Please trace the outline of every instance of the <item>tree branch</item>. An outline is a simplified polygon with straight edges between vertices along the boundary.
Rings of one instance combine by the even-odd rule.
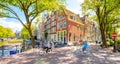
[[[33,10],[29,13],[29,17],[30,16],[36,13],[35,11],[37,10],[35,9]]]
[[[29,25],[29,19],[28,10],[29,9],[25,8],[25,4],[21,2],[23,1],[19,0],[18,1],[20,2],[22,9],[23,7],[23,12],[24,12],[26,19],[26,21]],[[28,7],[27,5],[26,7]]]
[[[31,20],[30,19],[31,22],[37,17],[39,13],[47,9],[44,9],[40,11],[33,13],[35,14]]]
[[[25,9],[25,5],[23,4],[21,0],[18,0],[18,2],[19,2],[21,7]]]
[[[120,3],[120,0],[119,1],[116,5],[117,6],[115,6],[111,9],[106,12],[107,15],[115,9],[119,7]]]
[[[12,18],[17,19],[16,17],[4,15],[0,15],[2,17]]]
[[[35,3],[35,1],[32,2],[31,1],[27,8],[27,10],[30,6],[31,5]]]
[[[19,20],[25,28],[27,28],[23,22],[19,17],[16,12],[9,7],[4,5],[0,3],[0,7],[1,6],[5,8],[5,10],[7,10],[14,15],[15,15],[15,17],[9,16],[5,16],[3,17],[13,18]]]

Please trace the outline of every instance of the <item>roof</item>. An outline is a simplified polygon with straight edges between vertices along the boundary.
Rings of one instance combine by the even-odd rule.
[[[65,8],[63,10],[63,14],[64,12],[66,16],[76,16],[76,20],[77,22],[76,23],[83,25],[84,25],[82,21],[81,20],[81,19],[78,14],[76,14],[69,10]]]

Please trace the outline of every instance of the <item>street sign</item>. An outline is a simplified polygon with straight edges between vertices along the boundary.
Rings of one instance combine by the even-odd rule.
[[[114,31],[114,33],[112,33],[112,37],[115,38],[117,37],[117,35]]]

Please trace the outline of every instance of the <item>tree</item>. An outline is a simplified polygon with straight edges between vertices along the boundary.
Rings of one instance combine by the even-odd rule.
[[[30,37],[29,33],[25,27],[23,27],[21,31],[21,37],[24,39],[28,39]]]
[[[3,26],[0,26],[0,37],[3,37]]]
[[[112,20],[109,19],[113,13],[114,12],[116,11],[114,10],[119,10],[120,4],[120,0],[84,0],[83,4],[82,2],[82,7],[84,14],[89,13],[93,12],[92,13],[91,15],[93,15],[97,17],[97,19],[101,33],[103,44],[104,45],[107,47],[106,38],[106,36],[109,30],[109,28],[112,24],[112,21],[113,23],[116,18],[115,17],[114,19],[115,15],[112,16],[114,16]]]
[[[6,31],[6,35],[4,36],[9,37],[14,37],[15,35],[13,31],[11,30],[13,29],[7,28],[6,27],[4,31]]]
[[[16,35],[14,33],[10,28],[6,28],[2,26],[0,26],[0,36],[1,38],[6,37],[14,37]]]
[[[21,31],[21,36],[24,40],[25,39],[31,38],[30,37],[29,33],[25,27],[23,27]],[[32,33],[35,29],[35,26],[32,25],[32,29],[31,27],[32,31]]]
[[[48,34],[47,30],[46,32],[45,30],[44,35],[46,40],[47,40]]]
[[[27,30],[28,31],[32,41],[32,46],[34,49],[35,45],[34,34],[33,35],[31,26],[33,22],[33,21],[39,14],[45,10],[52,10],[56,8],[60,5],[64,3],[64,0],[0,0],[0,6],[4,11],[8,13],[9,14],[5,15],[1,14],[1,17],[5,17],[12,18],[16,19],[21,22],[21,23]],[[27,24],[26,26],[24,22],[23,24],[23,22],[17,13],[18,12],[15,12],[13,8],[10,7],[18,8],[17,9],[21,10],[22,13],[23,11],[26,20],[26,24]]]

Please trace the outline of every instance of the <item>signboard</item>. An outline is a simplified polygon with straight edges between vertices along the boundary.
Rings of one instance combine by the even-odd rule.
[[[117,35],[114,31],[114,33],[112,33],[112,37],[115,38],[117,37]]]

